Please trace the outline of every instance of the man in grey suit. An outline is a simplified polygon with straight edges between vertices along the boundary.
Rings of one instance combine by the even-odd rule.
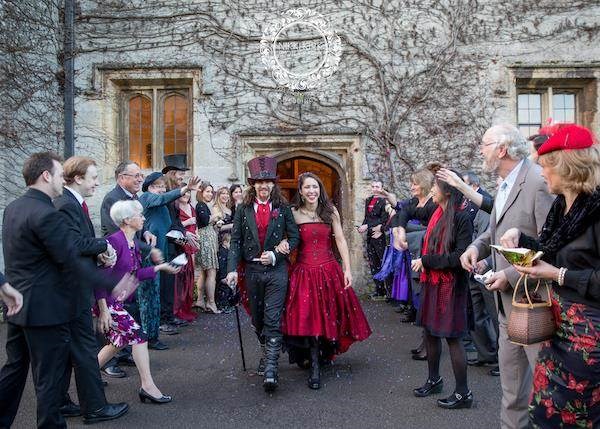
[[[516,227],[529,236],[538,236],[544,224],[554,197],[549,194],[541,174],[541,168],[527,159],[529,154],[527,142],[516,127],[506,124],[494,126],[487,130],[480,144],[480,150],[484,158],[484,170],[491,173],[496,173],[503,179],[499,187],[492,212],[488,229],[471,244],[460,258],[463,268],[472,272],[476,269],[477,261],[492,255],[492,263],[495,273],[486,283],[489,290],[496,292],[499,322],[499,353],[500,377],[502,386],[501,427],[505,429],[520,429],[528,426],[527,406],[532,386],[532,373],[539,348],[535,346],[519,346],[508,341],[507,332],[507,324],[511,309],[513,289],[519,277],[518,272],[501,256],[495,252],[491,253],[490,244],[500,244],[500,237],[510,228]]]

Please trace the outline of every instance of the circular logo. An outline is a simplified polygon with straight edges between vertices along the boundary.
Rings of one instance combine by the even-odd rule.
[[[263,32],[260,48],[263,63],[270,69],[276,82],[293,90],[303,90],[315,88],[336,71],[341,57],[341,40],[328,25],[323,16],[309,9],[300,8],[289,10],[282,16],[267,25]]]

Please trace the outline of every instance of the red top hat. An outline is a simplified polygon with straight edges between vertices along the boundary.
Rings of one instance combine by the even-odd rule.
[[[249,184],[253,184],[254,182],[262,180],[271,181],[277,181],[278,177],[276,173],[277,169],[277,159],[266,156],[261,156],[256,158],[251,159],[247,164],[250,175],[247,180]]]
[[[584,127],[574,124],[568,124],[560,123],[540,129],[539,134],[549,137],[537,150],[538,155],[542,155],[551,152],[559,150],[568,150],[589,148],[594,144],[596,140],[590,130]]]

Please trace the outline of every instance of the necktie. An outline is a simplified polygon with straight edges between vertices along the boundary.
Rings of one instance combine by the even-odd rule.
[[[82,206],[82,208],[87,217],[90,218],[89,209],[85,201],[83,201]]]

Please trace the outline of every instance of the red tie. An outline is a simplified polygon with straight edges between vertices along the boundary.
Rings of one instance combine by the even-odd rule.
[[[85,201],[83,201],[82,206],[82,208],[84,212],[87,216],[89,219],[90,217],[89,210],[87,205]]]

